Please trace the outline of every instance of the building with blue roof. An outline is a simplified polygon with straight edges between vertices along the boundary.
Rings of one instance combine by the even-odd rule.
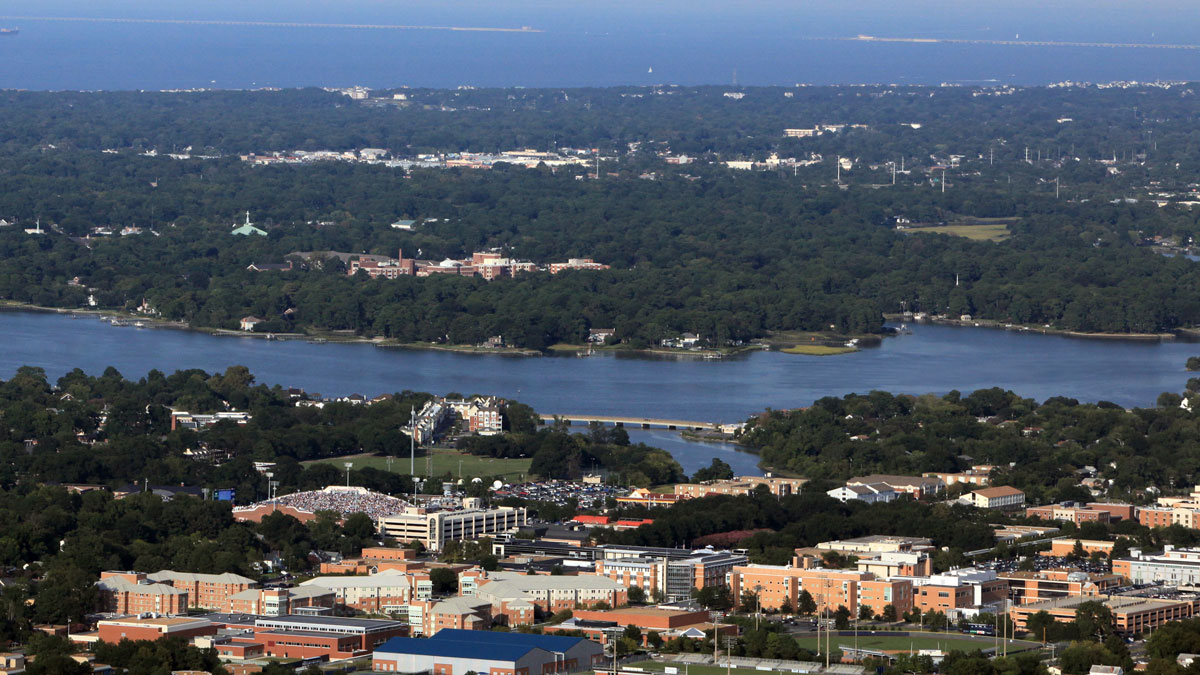
[[[484,675],[548,675],[554,673],[568,673],[590,670],[604,659],[602,646],[583,638],[516,633],[443,629],[429,639],[407,638],[394,638],[375,649],[372,669],[378,672],[414,673],[427,671],[435,675],[463,675],[470,671]]]

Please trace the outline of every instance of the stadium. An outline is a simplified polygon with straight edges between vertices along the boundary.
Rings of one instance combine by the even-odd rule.
[[[259,522],[266,516],[274,512],[286,513],[304,522],[315,520],[317,511],[334,511],[342,521],[353,513],[364,513],[377,522],[384,517],[401,513],[412,505],[404,500],[360,487],[330,486],[320,490],[298,492],[242,507],[234,507],[232,514],[236,520]]]

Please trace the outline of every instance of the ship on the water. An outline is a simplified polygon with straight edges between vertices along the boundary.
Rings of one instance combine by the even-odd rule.
[[[0,35],[15,35],[19,33],[19,28],[0,28]]]

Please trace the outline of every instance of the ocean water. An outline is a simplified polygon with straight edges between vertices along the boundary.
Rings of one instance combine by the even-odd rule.
[[[1041,84],[1069,79],[1079,81],[1200,79],[1200,50],[1081,47],[837,42],[811,39],[865,34],[892,37],[1133,43],[1200,43],[1200,11],[1193,0],[986,1],[770,0],[725,3],[708,0],[607,1],[479,0],[253,0],[159,1],[7,0],[0,4],[0,26],[20,28],[19,35],[0,37],[0,88],[53,89],[153,89],[206,87],[228,88],[362,85],[376,87],[524,86],[528,87],[696,84],[764,85],[874,83],[989,83]],[[518,33],[404,29],[50,21],[45,17],[341,24],[532,28],[543,32]]]

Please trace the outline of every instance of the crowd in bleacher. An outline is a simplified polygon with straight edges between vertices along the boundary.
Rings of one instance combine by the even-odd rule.
[[[403,500],[380,493],[362,489],[349,489],[328,488],[324,490],[299,492],[277,497],[275,503],[281,506],[290,506],[300,510],[313,513],[324,510],[333,511],[344,517],[360,512],[366,514],[375,520],[402,512],[409,504]]]

